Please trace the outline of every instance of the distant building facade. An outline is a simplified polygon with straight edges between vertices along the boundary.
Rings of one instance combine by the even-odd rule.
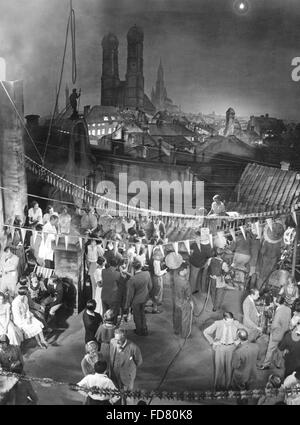
[[[268,113],[259,117],[251,116],[248,125],[248,130],[256,132],[260,136],[264,138],[269,137],[280,136],[286,129],[286,128],[282,120],[275,118],[270,117]]]
[[[111,136],[110,139],[121,139],[122,137],[121,117],[116,107],[110,106],[99,106],[97,105],[92,107],[90,111],[87,114],[86,119],[88,127],[89,139],[91,145],[99,146],[101,144],[102,149],[108,150],[110,149],[109,140],[104,136]]]

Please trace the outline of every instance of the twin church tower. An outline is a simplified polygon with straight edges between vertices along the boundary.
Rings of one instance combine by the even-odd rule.
[[[117,38],[114,34],[110,33],[102,39],[103,54],[102,77],[101,82],[101,105],[106,106],[117,106],[123,108],[144,108],[145,100],[143,66],[143,47],[144,35],[142,29],[134,25],[127,33],[128,50],[127,59],[127,64],[126,81],[121,81],[119,77],[118,56],[118,49],[119,43]]]
[[[101,106],[110,106],[133,109],[141,109],[151,114],[161,109],[168,109],[173,103],[167,97],[167,93],[164,86],[162,64],[160,63],[158,74],[158,80],[156,84],[156,89],[152,91],[152,95],[151,102],[144,90],[143,57],[143,50],[144,34],[142,29],[135,25],[127,32],[127,69],[125,81],[121,81],[119,76],[118,53],[119,42],[117,38],[114,34],[110,33],[105,36],[102,41],[103,56],[101,86]]]

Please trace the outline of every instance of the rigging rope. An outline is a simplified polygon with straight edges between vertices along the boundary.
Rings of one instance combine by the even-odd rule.
[[[42,163],[44,164],[46,156],[48,146],[51,134],[53,124],[57,110],[63,75],[67,48],[69,31],[71,31],[72,58],[72,83],[74,84],[76,83],[77,75],[76,49],[75,26],[75,12],[72,5],[72,0],[70,0],[70,13],[68,19],[65,37],[64,49],[63,54],[60,73],[59,82],[54,106],[48,131]]]

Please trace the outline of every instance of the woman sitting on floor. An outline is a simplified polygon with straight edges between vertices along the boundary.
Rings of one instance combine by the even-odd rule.
[[[25,340],[35,337],[36,340],[39,346],[46,349],[48,345],[44,338],[43,331],[44,325],[40,321],[36,319],[30,311],[27,297],[28,289],[24,287],[18,290],[18,294],[12,303],[12,309],[13,321],[23,332]]]

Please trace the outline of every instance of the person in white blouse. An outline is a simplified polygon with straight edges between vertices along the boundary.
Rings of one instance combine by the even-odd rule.
[[[46,212],[43,217],[43,224],[45,224],[50,221],[50,217],[53,215],[59,216],[58,215],[58,213],[54,211],[54,209],[52,205],[49,205],[46,210]]]
[[[105,390],[109,390],[116,391],[117,389],[111,379],[107,376],[106,372],[107,368],[107,361],[98,361],[94,366],[95,373],[85,376],[81,381],[76,384],[81,387],[87,390],[92,389]],[[108,395],[100,394],[90,391],[88,394],[84,404],[87,405],[109,405],[114,404],[118,401],[120,397]],[[80,393],[86,396],[86,392],[83,389]]]
[[[50,217],[50,221],[44,225],[43,229],[43,233],[47,233],[47,235],[44,247],[45,248],[44,253],[45,263],[45,267],[54,269],[54,251],[52,247],[52,242],[55,241],[56,236],[57,232],[58,216],[54,215]]]
[[[71,223],[71,216],[68,212],[68,210],[66,206],[64,206],[60,215],[59,216],[59,233],[64,234],[68,234],[70,233]]]
[[[141,264],[143,268],[146,264],[146,250],[144,246],[141,246],[141,247],[138,254],[136,255],[135,259],[141,263]]]
[[[43,216],[42,211],[37,201],[33,201],[32,206],[33,207],[29,209],[28,214],[29,224],[33,229],[38,224],[43,224]]]
[[[127,217],[127,218],[123,220],[123,225],[125,233],[128,233],[128,231],[130,228],[134,228],[135,230],[136,226],[136,223],[134,219],[132,218]]]
[[[100,245],[97,245],[96,240],[92,239],[87,247],[86,261],[87,265],[88,273],[89,274],[92,286],[92,299],[95,299],[96,287],[95,272],[97,268],[97,261],[100,255],[102,256],[104,254],[103,250]]]
[[[153,268],[152,273],[153,288],[151,292],[151,297],[153,304],[152,314],[159,313],[158,306],[162,305],[163,297],[163,286],[164,280],[163,276],[167,273],[167,269],[161,269],[161,263],[163,259],[163,255],[161,249],[161,244],[153,249]]]
[[[20,288],[16,297],[12,302],[12,313],[13,321],[18,328],[22,330],[25,340],[35,337],[36,340],[39,346],[43,348],[47,348],[48,344],[45,340],[43,333],[43,329],[44,325],[38,320],[32,314],[29,309],[28,300],[28,292],[27,288]]]
[[[10,247],[6,247],[1,257],[0,264],[0,291],[4,293],[9,293],[10,297],[12,298],[16,295],[16,291],[18,279],[18,273],[19,257],[12,253]]]
[[[99,313],[102,317],[103,315],[103,311],[101,295],[102,291],[102,271],[105,267],[106,260],[102,257],[99,257],[97,261],[97,267],[94,273],[94,279],[96,283],[95,295],[96,307],[95,312]]]

